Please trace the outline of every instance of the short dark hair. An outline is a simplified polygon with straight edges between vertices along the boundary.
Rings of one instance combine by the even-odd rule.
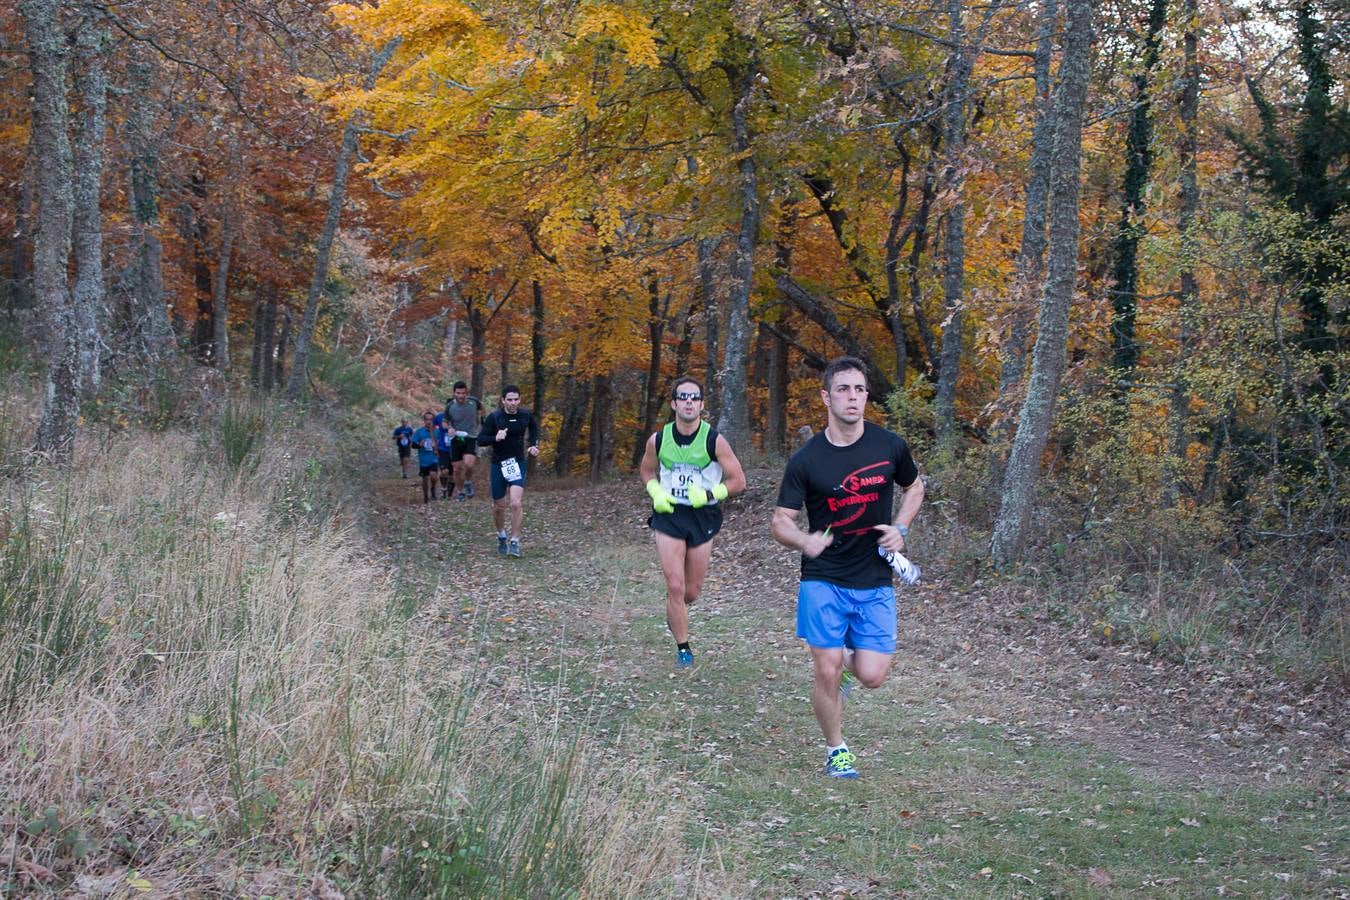
[[[698,379],[688,376],[682,376],[675,379],[671,384],[670,392],[672,400],[680,385],[693,383],[698,389],[700,396],[705,393],[704,387]]]
[[[502,389],[501,394],[503,400],[507,394],[514,393],[518,395],[521,393],[519,386],[512,384],[511,385],[507,385]]]
[[[828,393],[832,388],[832,383],[836,375],[845,371],[857,371],[867,378],[867,367],[860,359],[850,356],[841,356],[831,361],[824,370],[822,376],[823,387]]]
[[[464,381],[460,380],[454,383],[451,390],[458,390],[462,388],[467,389],[467,385]]]

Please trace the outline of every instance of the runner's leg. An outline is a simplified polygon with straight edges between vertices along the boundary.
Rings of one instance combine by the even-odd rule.
[[[872,650],[858,649],[851,654],[853,658],[853,665],[849,668],[862,684],[868,688],[877,688],[884,682],[892,663],[893,655]]]
[[[670,630],[677,644],[686,643],[689,639],[687,600],[686,557],[689,552],[685,541],[659,531],[653,531],[654,537],[667,588],[667,619]]]
[[[828,747],[836,747],[842,744],[841,715],[842,704],[839,695],[839,685],[843,664],[843,648],[820,648],[812,646],[810,650],[813,658],[813,683],[812,706]]]
[[[523,498],[524,488],[518,485],[513,484],[508,487],[508,492],[511,516],[511,537],[515,540],[520,540],[523,521]]]
[[[472,483],[473,472],[476,462],[476,454],[466,452],[462,460],[463,470],[462,486],[468,495],[472,495],[473,488]]]
[[[698,599],[709,565],[712,546],[712,541],[710,540],[686,550],[684,562],[684,604],[691,605]]]

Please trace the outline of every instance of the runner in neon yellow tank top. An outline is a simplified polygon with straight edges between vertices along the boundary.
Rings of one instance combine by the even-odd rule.
[[[653,503],[653,515],[649,518],[667,587],[667,621],[677,646],[677,664],[682,667],[693,665],[693,653],[690,646],[688,606],[696,602],[707,572],[713,538],[722,525],[721,502],[745,489],[745,474],[728,441],[702,420],[703,392],[700,382],[684,376],[673,383],[671,406],[676,419],[649,437],[639,470]]]

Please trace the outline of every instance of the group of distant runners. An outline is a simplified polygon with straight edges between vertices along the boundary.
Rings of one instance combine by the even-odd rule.
[[[812,706],[826,744],[825,773],[834,778],[857,779],[856,758],[843,739],[841,720],[845,700],[856,686],[878,688],[888,675],[896,645],[896,603],[892,566],[903,572],[906,537],[924,499],[923,482],[908,445],[899,435],[863,419],[869,395],[865,367],[857,358],[841,357],[824,368],[821,395],[828,422],[787,461],[770,527],[776,541],[802,554],[795,633],[809,645],[814,671]],[[708,570],[713,540],[722,525],[722,502],[746,489],[746,473],[727,440],[702,418],[705,394],[699,380],[682,376],[672,384],[670,405],[675,419],[648,438],[638,470],[653,506],[648,520],[665,580],[667,624],[676,644],[676,666],[693,667],[688,608],[697,601]],[[486,417],[468,449],[450,453],[455,496],[465,497],[464,458],[473,459],[473,447],[493,446],[492,485],[499,554],[518,557],[526,455],[538,455],[538,426],[530,412],[520,409],[519,390],[510,385],[503,391],[501,408]],[[435,498],[437,429],[471,433],[447,406],[443,426],[427,411],[422,428],[406,436],[418,451],[425,503]],[[454,386],[457,402],[471,401],[461,383]],[[897,509],[893,498],[896,484],[902,491]],[[796,521],[804,506],[806,530]]]
[[[406,418],[393,432],[403,478],[407,478],[415,449],[424,505],[441,498],[464,502],[474,497],[473,475],[479,448],[491,448],[489,479],[497,537],[498,555],[520,558],[523,520],[523,500],[528,458],[539,455],[539,424],[530,411],[520,407],[521,397],[519,387],[510,384],[502,390],[500,407],[484,417],[480,400],[469,395],[467,385],[462,380],[455,384],[442,412],[423,411],[421,428],[413,429]]]

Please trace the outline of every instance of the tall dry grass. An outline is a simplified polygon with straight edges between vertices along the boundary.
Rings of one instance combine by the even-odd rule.
[[[649,890],[665,867],[678,817],[666,814],[660,827],[647,798],[668,796],[660,786],[581,764],[593,752],[584,733],[528,724],[558,720],[546,710],[496,723],[476,699],[478,679],[400,612],[390,578],[325,502],[324,467],[292,450],[313,446],[313,431],[286,428],[271,414],[266,436],[241,452],[217,426],[191,434],[128,435],[80,455],[83,465],[64,473],[27,466],[0,483],[0,815],[7,847],[0,845],[0,891],[254,895],[453,896],[627,896]]]

